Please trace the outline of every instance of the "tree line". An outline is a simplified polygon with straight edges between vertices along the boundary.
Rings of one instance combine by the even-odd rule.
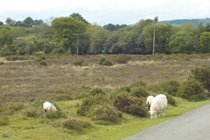
[[[16,55],[33,54],[38,52],[49,53],[54,53],[85,54],[152,54],[153,50],[154,28],[155,30],[155,44],[154,49],[155,53],[171,54],[174,53],[210,53],[210,25],[201,23],[196,25],[188,24],[180,26],[175,26],[164,23],[157,23],[152,19],[141,20],[135,24],[129,25],[119,25],[109,24],[102,26],[95,24],[91,24],[78,13],[74,13],[67,17],[63,17],[55,18],[50,25],[45,23],[41,20],[34,20],[30,17],[28,17],[22,21],[16,21],[10,18],[7,18],[6,23],[0,22],[0,55]]]

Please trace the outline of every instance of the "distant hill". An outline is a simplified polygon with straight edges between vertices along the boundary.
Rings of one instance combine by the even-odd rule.
[[[204,19],[179,19],[164,21],[160,21],[160,23],[168,23],[173,25],[178,26],[188,23],[190,23],[194,25],[201,23],[208,24],[210,24],[210,18],[206,18]]]

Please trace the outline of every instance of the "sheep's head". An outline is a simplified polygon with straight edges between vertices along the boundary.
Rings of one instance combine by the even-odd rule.
[[[151,119],[156,119],[157,115],[157,112],[155,111],[150,111],[149,110]]]
[[[53,105],[51,107],[52,111],[54,111],[54,112],[58,111],[56,107]]]

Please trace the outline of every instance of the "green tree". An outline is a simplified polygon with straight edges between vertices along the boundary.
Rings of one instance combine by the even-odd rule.
[[[89,24],[87,20],[82,17],[79,13],[74,13],[70,15],[70,19],[71,17],[72,19],[80,21],[86,23],[84,24]]]
[[[169,53],[170,51],[169,44],[171,37],[172,36],[174,32],[173,30],[173,26],[168,24],[159,24],[156,28],[156,41],[155,52],[160,53]]]
[[[195,52],[194,40],[193,33],[190,32],[180,31],[171,36],[171,40],[169,44],[170,48],[170,52],[173,53],[190,53]]]
[[[0,26],[4,25],[4,24],[1,20],[0,22]]]
[[[105,44],[109,33],[108,31],[104,29],[99,26],[95,25],[90,25],[92,26],[88,26],[86,33],[88,35],[90,43],[90,53],[98,54],[99,53],[104,53],[105,48]]]
[[[196,27],[191,24],[186,24],[184,25],[183,25],[179,27],[174,27],[174,32],[172,36],[171,37],[169,45],[170,51],[172,53],[192,53],[196,51],[196,38],[195,34],[196,30]]]
[[[15,25],[16,22],[14,22],[16,21],[10,18],[7,18],[5,22],[6,22],[6,24],[11,26]]]
[[[39,19],[41,20],[34,20],[33,23],[35,25],[40,25],[44,23],[43,20]]]
[[[77,42],[77,37],[76,39],[75,35],[83,35],[87,28],[87,24],[79,20],[75,20],[74,18],[68,17],[60,17],[62,18],[58,18],[52,21],[52,28],[54,35],[54,37],[55,41],[59,43],[62,48],[66,51],[70,51],[70,53],[76,53],[76,46],[75,42]]]
[[[30,26],[34,25],[34,22],[32,18],[30,17],[26,17],[28,18],[24,19],[23,24],[26,26],[32,27]]]
[[[127,27],[127,25],[123,24],[122,25],[116,24],[116,25],[109,23],[111,24],[104,25],[103,28],[108,30],[112,32],[115,31],[116,31],[123,28]]]
[[[199,46],[198,51],[204,53],[209,53],[210,51],[210,32],[203,32],[202,34],[201,32]]]

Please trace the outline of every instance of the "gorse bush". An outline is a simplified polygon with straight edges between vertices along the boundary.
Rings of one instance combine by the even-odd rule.
[[[190,76],[202,84],[204,87],[205,88],[208,90],[210,90],[210,67],[208,66],[204,66],[200,68],[196,68],[191,71],[192,75]]]
[[[115,62],[119,64],[124,64],[128,63],[128,62],[131,58],[131,57],[124,55],[120,55],[118,56],[114,59],[114,63]]]
[[[9,124],[9,118],[5,116],[1,116],[0,119],[0,126],[4,126]]]
[[[92,88],[89,92],[90,95],[104,95],[106,93],[103,91],[104,90],[98,87],[94,88]]]
[[[135,87],[131,89],[131,93],[133,96],[140,97],[147,97],[149,95],[147,91],[148,90],[143,89],[145,88],[139,87]]]
[[[29,117],[34,118],[39,117],[41,113],[37,108],[33,107],[30,107],[26,109],[23,113],[26,117]]]
[[[49,111],[45,112],[45,114],[46,118],[51,119],[57,119],[62,118],[66,118],[66,114],[60,110],[59,110],[55,112],[53,111]]]
[[[85,98],[82,103],[77,112],[79,115],[91,117],[94,120],[101,120],[113,122],[115,123],[120,121],[122,117],[122,116],[113,105],[111,101],[108,97],[100,95],[101,96],[90,96],[89,98]]]
[[[147,111],[146,107],[144,103],[145,101],[133,96],[124,94],[125,95],[121,95],[117,96],[115,100],[114,101],[114,105],[120,110],[127,113],[137,116],[142,117],[146,117],[147,115]]]
[[[165,94],[167,98],[169,104],[170,104],[174,106],[176,105],[176,101],[171,95],[167,94]]]
[[[111,61],[104,59],[106,58],[101,58],[99,61],[99,65],[110,66],[112,66],[113,65]]]
[[[164,90],[162,91],[166,92],[171,95],[176,96],[179,86],[179,83],[178,82],[174,80],[169,80],[171,81],[166,81],[162,83],[161,84],[160,86],[161,90]]]
[[[93,116],[92,118],[95,120],[101,120],[110,122],[114,122],[116,123],[121,121],[122,115],[121,113],[117,111],[117,110],[113,105],[105,104],[104,105],[100,105],[96,106],[92,112],[91,116]]]
[[[130,85],[129,87],[133,88],[134,87],[141,87],[146,88],[146,86],[147,86],[145,82],[141,81],[137,81],[131,84]]]
[[[74,62],[73,61],[73,65],[78,66],[82,66],[84,62],[82,61],[84,60],[78,60]]]
[[[43,66],[47,66],[47,65],[46,61],[43,60],[38,63]]]
[[[197,101],[202,100],[206,98],[206,95],[204,94],[204,90],[201,84],[198,82],[194,80],[191,79],[185,82],[179,87],[178,92],[178,96],[182,97],[183,98],[187,99],[191,101]]]
[[[68,120],[63,123],[63,127],[69,129],[78,130],[76,131],[81,131],[82,129],[91,127],[91,124],[88,122],[75,119],[71,119],[69,120]]]

